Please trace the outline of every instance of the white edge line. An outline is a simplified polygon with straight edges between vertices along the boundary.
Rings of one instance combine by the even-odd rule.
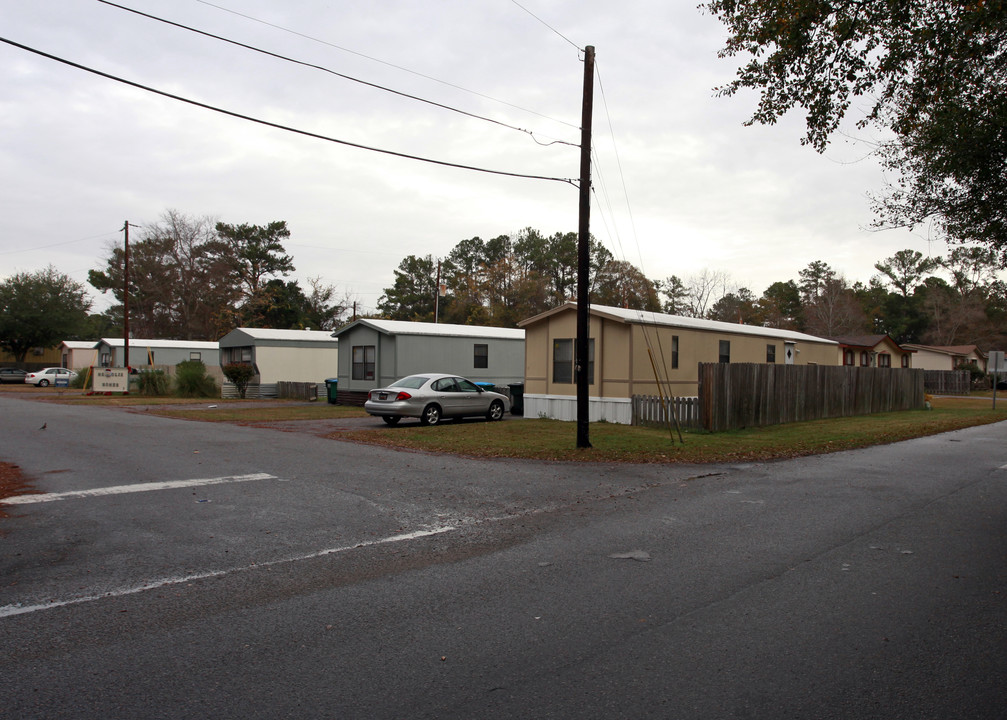
[[[345,546],[318,551],[307,554],[215,571],[211,571],[178,577],[172,577],[155,580],[136,586],[113,590],[105,593],[32,605],[14,605],[0,606],[0,618],[8,617],[61,607],[135,594],[168,586],[227,575],[233,573],[300,561],[372,546],[406,541],[453,531],[458,529],[452,525],[431,529],[411,532]]]
[[[265,473],[255,473],[255,474],[184,480],[158,482],[115,486],[85,490],[43,494],[28,494],[4,498],[0,498],[0,505],[22,505],[57,501],[73,498],[98,497],[120,494],[193,487],[229,483],[271,479],[277,479],[272,475]]]

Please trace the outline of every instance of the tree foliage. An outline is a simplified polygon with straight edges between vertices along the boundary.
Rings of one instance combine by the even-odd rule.
[[[971,2],[956,0],[711,0],[701,5],[724,23],[730,34],[721,56],[747,58],[733,81],[720,88],[722,95],[733,95],[746,88],[758,91],[761,97],[749,123],[773,124],[791,109],[804,108],[807,129],[803,140],[821,153],[852,107],[866,108],[858,120],[859,127],[873,126],[886,132],[877,152],[883,165],[896,179],[887,193],[874,199],[878,226],[914,227],[932,218],[951,243],[976,243],[996,249],[1001,266],[1007,259],[1007,7],[1002,0]]]
[[[239,325],[285,329],[307,328],[334,329],[346,312],[347,300],[337,300],[335,289],[316,278],[309,280],[311,293],[307,295],[297,282],[286,282],[274,276],[287,274],[295,269],[281,242],[291,235],[284,221],[275,221],[264,226],[220,223],[208,217],[193,218],[169,209],[158,223],[145,227],[137,240],[130,243],[129,321],[133,336],[213,341]],[[111,292],[119,302],[106,313],[106,321],[123,327],[125,256],[123,247],[113,247],[103,271],[91,270],[88,281],[101,292]]]
[[[242,290],[246,298],[251,298],[256,295],[264,278],[268,276],[287,275],[294,270],[292,258],[286,254],[282,241],[290,237],[290,232],[284,221],[274,221],[265,226],[250,225],[245,223],[234,225],[220,222],[216,223],[215,229],[220,239],[228,248],[234,265],[233,271],[237,276]]]
[[[145,227],[138,242],[130,242],[129,295],[129,312],[130,330],[135,336],[193,340],[215,339],[228,332],[228,311],[239,298],[235,284],[232,255],[228,246],[217,237],[211,217],[192,218],[170,209],[162,217],[161,222]],[[101,292],[110,292],[119,301],[118,312],[122,313],[124,298],[125,260],[124,247],[114,247],[103,271],[90,270],[89,283]]]
[[[0,283],[0,345],[14,356],[17,362],[24,362],[28,351],[35,347],[51,347],[64,340],[79,338],[86,327],[91,303],[82,284],[59,272],[51,265],[41,271],[17,273]]]
[[[393,287],[386,288],[377,305],[378,312],[390,319],[431,322],[436,318],[442,322],[507,327],[514,327],[520,321],[575,298],[577,287],[577,234],[560,232],[548,237],[529,227],[514,236],[502,235],[485,241],[478,236],[460,241],[444,259],[411,255],[403,259],[396,270]],[[653,284],[638,272],[632,278],[625,264],[615,263],[609,251],[593,238],[590,244],[590,270],[592,299],[596,298],[600,283],[605,283],[605,297],[625,296],[633,307],[657,307]],[[445,294],[438,297],[438,274]]]

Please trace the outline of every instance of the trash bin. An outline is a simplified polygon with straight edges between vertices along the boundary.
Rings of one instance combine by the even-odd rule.
[[[510,383],[508,386],[511,398],[511,413],[515,415],[523,415],[523,399],[524,383]]]
[[[330,378],[325,380],[325,382],[327,393],[327,400],[329,404],[338,404],[337,392],[338,380],[337,378]]]

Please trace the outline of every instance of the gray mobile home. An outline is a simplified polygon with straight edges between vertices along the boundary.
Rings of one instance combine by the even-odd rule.
[[[524,380],[524,331],[516,329],[373,319],[359,319],[333,332],[343,350],[339,355],[338,374],[338,401],[347,404],[363,404],[368,390],[386,385],[404,376],[424,372],[442,372],[456,374],[477,382],[491,382],[499,386]]]

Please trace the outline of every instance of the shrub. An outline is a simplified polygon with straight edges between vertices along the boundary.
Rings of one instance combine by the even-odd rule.
[[[170,387],[170,379],[163,370],[143,370],[136,375],[137,392],[142,395],[157,396],[167,395]]]
[[[187,360],[176,364],[175,382],[176,394],[181,397],[215,397],[217,393],[217,386],[213,379],[207,375],[205,364],[199,360]]]
[[[961,370],[967,370],[970,374],[971,384],[973,388],[979,387],[985,384],[986,374],[979,366],[975,360],[967,362],[961,362],[958,364],[956,369]]]
[[[248,364],[243,364],[233,363],[222,366],[222,371],[225,377],[236,386],[240,398],[244,399],[246,396],[247,387],[251,379],[255,374],[255,368]]]

